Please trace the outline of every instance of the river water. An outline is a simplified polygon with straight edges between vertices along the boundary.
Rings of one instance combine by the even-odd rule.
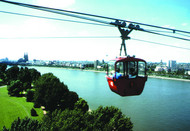
[[[87,101],[91,109],[97,109],[100,105],[105,106],[115,106],[119,108],[125,115],[131,118],[131,120],[134,124],[134,130],[137,131],[161,131],[159,130],[165,131],[169,131],[190,130],[190,82],[179,81],[173,80],[169,80],[154,78],[149,78],[145,85],[145,88],[142,94],[139,96],[122,97],[112,92],[109,88],[105,77],[106,73],[90,72],[91,71],[72,70],[59,68],[43,67],[29,67],[31,68],[35,68],[43,74],[45,73],[52,72],[56,76],[63,82],[68,86],[69,90],[77,92],[78,96],[83,98]]]

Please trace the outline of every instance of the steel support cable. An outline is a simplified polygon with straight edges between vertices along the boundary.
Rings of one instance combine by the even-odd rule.
[[[20,13],[11,12],[5,11],[0,11],[0,13],[5,13],[9,14],[18,15],[32,17],[40,18],[47,19],[56,20],[61,21],[72,22],[86,24],[97,25],[102,26],[115,27],[111,25],[102,24],[87,22],[78,21],[70,20],[62,19],[50,17],[39,16],[37,15],[32,15]]]
[[[109,38],[115,38],[113,39],[117,38],[121,38],[117,36],[78,36],[80,37],[72,36],[66,36],[64,37],[18,37],[14,38],[0,37],[0,39],[87,39],[102,38],[104,39]],[[139,39],[131,38],[131,40],[139,41],[147,43],[155,44],[158,45],[171,47],[176,48],[188,50],[190,50],[190,48],[181,47],[177,46],[170,45],[157,42],[150,41]]]
[[[59,12],[61,11],[47,9],[42,7],[43,8],[35,7],[30,7],[29,5],[29,8],[31,8],[44,11],[54,13],[68,16],[77,18],[82,19],[83,19],[96,22],[110,25],[110,22],[108,22],[101,20],[91,18],[83,16],[80,16],[75,14],[71,14],[63,12]],[[26,7],[28,7],[27,5]]]
[[[78,18],[87,20],[96,22],[110,25],[110,22],[105,21],[96,19],[83,16],[76,15],[76,14],[80,14],[80,13],[75,12],[71,11],[70,11],[59,9],[52,8],[40,6],[27,4],[16,2],[8,1],[4,0],[0,0],[2,2],[10,3],[11,4],[18,5],[23,7],[27,7],[30,8],[44,11],[54,13],[68,16]],[[68,13],[65,13],[66,12]],[[81,14],[82,15],[82,12]]]
[[[170,45],[157,42],[149,41],[140,39],[130,38],[133,40],[144,42],[154,44],[165,46],[176,48],[185,49],[186,50],[190,50],[190,48],[181,47],[177,46]]]
[[[77,38],[81,39],[85,39],[83,38],[87,39],[102,38],[102,39],[105,38],[121,38],[117,36],[77,36],[79,37],[73,36],[66,36],[64,37],[0,37],[0,39],[79,39]]]
[[[84,22],[71,20],[61,19],[48,17],[33,15],[24,14],[11,12],[4,11],[0,11],[1,13],[5,13],[17,15],[27,16],[32,17],[41,18],[48,19],[57,20],[71,22],[79,23],[88,24],[97,25],[104,26],[115,27],[112,25],[100,24],[96,23]],[[183,38],[179,37],[172,36],[159,33],[154,32],[151,30],[146,30],[142,29],[144,30],[139,30],[142,31],[154,34],[165,36],[179,39],[183,40],[190,41],[190,39]],[[178,34],[181,35],[183,34]],[[156,31],[155,29],[154,31]],[[186,34],[185,36],[187,36]]]
[[[12,2],[4,0],[0,0],[0,1],[9,3],[18,5],[30,8],[41,10],[50,12],[60,14],[69,16],[78,18],[83,19],[84,19],[97,22],[107,24],[113,24],[105,21],[104,21],[90,18],[82,16],[77,16],[79,15],[72,14],[61,12],[59,11],[66,11],[64,10],[51,8],[39,6],[26,4],[16,2]],[[139,30],[142,31],[154,34],[165,36],[179,39],[184,40],[190,41],[190,39],[183,38],[179,37],[172,36],[158,33],[145,30]],[[83,15],[89,15],[91,14],[87,14],[78,12],[74,12],[70,11],[73,13],[79,13]],[[92,15],[95,17],[99,17],[100,16]],[[178,31],[180,30],[176,30],[172,29],[174,31]],[[136,21],[135,23],[137,23]],[[139,22],[138,24],[140,24]],[[169,29],[168,27],[167,29]],[[141,24],[142,26],[142,23]]]
[[[154,32],[146,30],[139,30],[141,31],[153,34],[164,36],[178,39],[188,41],[190,41],[190,39],[179,37],[168,35]]]
[[[145,29],[148,31],[158,32],[170,34],[172,33],[173,34],[172,32],[168,31],[155,30]],[[190,37],[190,35],[188,35],[177,32],[176,34],[175,32],[175,34],[187,37]]]
[[[97,39],[101,38],[105,39],[110,38],[116,39],[114,38],[121,38],[117,36],[78,36],[80,37],[72,36],[66,36],[64,37],[20,37],[12,38],[0,37],[0,39],[95,39],[95,38]],[[188,50],[190,50],[190,48],[181,47],[177,46],[170,45],[157,42],[150,41],[139,39],[131,38],[131,40],[139,41],[147,43],[155,44],[158,45],[171,47],[176,48]]]
[[[168,30],[174,31],[173,32],[173,33],[177,32],[186,33],[190,34],[190,32],[188,31],[179,30],[175,29],[168,28],[154,25],[141,23],[140,22],[136,22],[127,20],[120,19],[109,17],[102,16],[98,15],[88,14],[89,13],[84,13],[73,11],[66,10],[53,8],[46,7],[34,5],[27,4],[16,2],[9,1],[5,0],[0,0],[2,2],[4,2],[17,5],[26,7],[38,9],[38,8],[42,8],[52,10],[60,11],[74,14],[84,15],[94,17],[107,19],[114,20],[122,21],[135,24],[146,26],[157,28]]]
[[[103,26],[107,26],[114,27],[111,25],[101,24],[86,22],[77,21],[71,20],[62,19],[47,17],[32,15],[25,14],[10,12],[4,11],[0,11],[1,13],[5,13],[19,15],[32,17],[41,18],[48,19],[57,20],[70,22],[81,23],[86,24],[90,24]],[[154,32],[149,30],[146,30],[142,29],[144,30],[139,30],[142,31],[154,34],[165,36],[173,38],[175,38],[183,40],[190,41],[190,39],[183,38],[179,37],[172,36],[159,33]],[[181,33],[180,35],[182,35]]]

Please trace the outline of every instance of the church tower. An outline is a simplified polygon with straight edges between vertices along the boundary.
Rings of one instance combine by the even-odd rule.
[[[24,54],[24,61],[27,62],[28,60],[28,53],[26,51]]]

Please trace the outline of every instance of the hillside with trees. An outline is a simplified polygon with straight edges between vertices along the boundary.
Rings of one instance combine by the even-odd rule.
[[[44,115],[41,121],[35,120],[31,117],[27,117],[23,119],[19,118],[10,123],[10,129],[4,126],[3,129],[4,131],[9,130],[27,130],[25,129],[32,130],[132,130],[133,124],[130,119],[123,114],[118,108],[112,106],[108,107],[104,107],[100,106],[97,110],[89,111],[89,107],[87,102],[83,99],[79,97],[77,93],[69,90],[68,86],[62,82],[55,76],[51,73],[41,75],[37,70],[25,68],[14,66],[8,69],[6,65],[0,65],[0,70],[2,71],[0,74],[0,78],[3,84],[7,85],[8,95],[12,97],[26,97],[26,101],[34,102],[34,108],[31,109],[31,116],[39,115],[35,113],[35,108],[45,107],[46,115]]]

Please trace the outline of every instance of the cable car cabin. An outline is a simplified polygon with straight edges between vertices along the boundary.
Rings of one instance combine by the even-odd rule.
[[[140,95],[142,92],[144,88],[145,82],[147,81],[146,68],[146,61],[143,60],[138,58],[130,57],[124,57],[126,58],[119,57],[119,58],[112,60],[108,63],[107,74],[107,76],[106,76],[110,89],[121,96],[127,96]]]

